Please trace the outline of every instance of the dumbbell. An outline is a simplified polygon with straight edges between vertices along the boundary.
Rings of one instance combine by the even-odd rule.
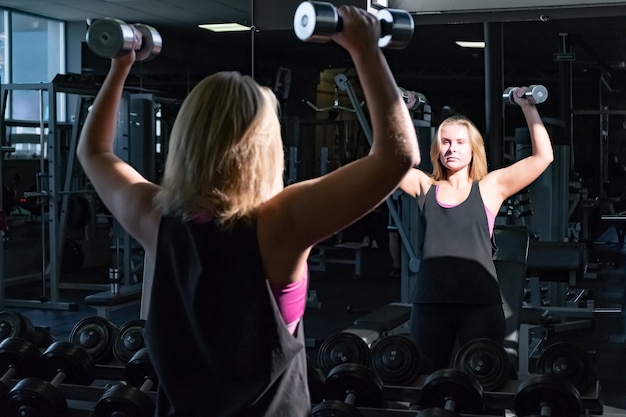
[[[294,15],[294,32],[301,41],[322,43],[330,41],[332,35],[342,30],[343,20],[338,14],[337,8],[332,3],[316,1],[305,1],[298,6]],[[376,15],[380,23],[381,29],[381,36],[378,42],[379,47],[386,47],[392,49],[400,49],[406,47],[412,38],[414,29],[414,22],[410,13],[404,10],[384,8],[378,11]]]
[[[540,104],[546,101],[548,97],[548,91],[546,87],[542,85],[530,85],[527,89],[524,94],[524,98],[530,102],[534,104]],[[516,104],[513,97],[513,94],[517,87],[507,87],[504,91],[502,96],[505,104],[513,105]]]
[[[113,354],[119,363],[124,364],[128,363],[134,354],[139,350],[146,347],[143,335],[145,324],[145,319],[134,319],[136,320],[131,320],[121,325],[115,338],[113,345]]]
[[[147,61],[153,59],[160,53],[162,46],[162,38],[158,31],[152,27],[148,25],[137,23],[131,25],[121,20],[113,18],[103,18],[95,21],[89,26],[86,35],[87,44],[91,51],[97,55],[106,58],[111,58],[123,55],[133,49],[134,45],[134,35],[133,28],[139,31],[142,35],[141,46],[136,52],[136,61]]]
[[[441,369],[432,373],[425,379],[420,396],[420,405],[423,409],[420,414],[420,417],[447,416],[455,416],[459,414],[481,414],[484,408],[483,389],[479,382],[471,375],[463,371],[455,369]]]
[[[399,335],[389,335],[379,340],[372,346],[370,356],[370,367],[381,379],[385,385],[390,385],[407,386],[416,381],[420,374],[423,358],[423,354],[415,342],[405,335],[397,334]]]
[[[364,365],[353,363],[344,363],[333,368],[327,376],[324,384],[325,400],[312,408],[312,417],[337,416],[356,416],[360,415],[355,407],[381,408],[385,406],[383,393],[384,383],[371,369]]]
[[[47,348],[54,340],[48,328],[41,326],[34,326],[31,320],[27,317],[20,313],[11,311],[2,311],[0,314],[0,340],[12,337],[19,337],[27,340],[35,344],[41,349]]]
[[[87,350],[96,363],[106,363],[113,357],[113,346],[118,334],[118,330],[116,326],[107,319],[99,316],[94,316],[85,318],[76,323],[72,329],[69,337],[69,341]]]
[[[323,373],[327,374],[338,365],[346,363],[355,363],[363,365],[367,365],[369,361],[370,350],[369,346],[364,339],[352,332],[344,331],[332,335],[328,337],[323,341],[318,350],[318,366]]]
[[[155,411],[155,405],[148,393],[151,390],[157,385],[158,381],[156,374],[152,365],[147,348],[142,348],[135,353],[131,359],[126,365],[124,371],[124,378],[127,384],[117,384],[107,390],[97,402],[94,411],[94,417],[107,417],[130,416],[144,417],[153,416]]]
[[[473,376],[481,385],[485,391],[492,391],[499,388],[505,384],[511,375],[512,366],[507,352],[504,346],[490,339],[478,338],[464,344],[457,352],[454,358],[454,368],[461,370]]]
[[[577,389],[581,393],[583,393],[592,387],[598,380],[597,370],[590,354],[578,345],[570,342],[560,341],[552,344],[546,347],[541,353],[537,361],[536,368],[536,374],[552,374],[569,380]]]
[[[17,337],[11,337],[3,340],[0,344],[0,372],[4,372],[0,380],[0,408],[5,408],[9,389],[9,381],[16,378],[22,378],[33,375],[34,371],[37,367],[41,353],[38,347],[33,343],[25,339]]]
[[[558,376],[549,374],[541,375],[536,375],[530,376],[519,385],[515,396],[514,403],[515,415],[519,417],[529,417],[533,416],[550,417],[563,417],[580,416],[582,411],[582,402],[580,394],[574,385],[566,379]]]
[[[34,336],[34,326],[31,320],[27,317],[17,312],[4,310],[0,312],[0,340],[11,337],[20,337],[32,341]]]
[[[95,380],[96,374],[95,364],[87,351],[69,342],[57,341],[50,345],[41,355],[39,361],[42,378],[34,377],[28,377],[20,380],[8,393],[6,404],[7,416],[12,417],[37,416],[64,417],[68,416],[68,409],[67,402],[59,387],[63,383],[83,385],[89,385]]]

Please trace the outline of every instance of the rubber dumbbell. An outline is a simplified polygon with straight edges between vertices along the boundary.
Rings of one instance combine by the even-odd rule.
[[[332,35],[342,30],[343,20],[338,14],[337,8],[332,3],[315,1],[305,1],[298,6],[294,15],[294,32],[301,41],[322,43],[330,41]],[[381,36],[378,42],[379,47],[384,47],[394,49],[400,49],[406,47],[411,40],[414,29],[414,22],[410,13],[404,10],[386,8],[378,11],[376,15],[381,25]]]
[[[121,20],[113,18],[103,18],[95,21],[89,26],[86,35],[87,44],[91,51],[97,55],[106,58],[111,58],[123,55],[133,49],[135,42],[135,37],[133,28],[141,33],[141,44],[140,48],[136,50],[136,61],[147,61],[155,58],[160,52],[162,48],[162,38],[158,31],[152,27],[148,25],[137,23],[131,25]]]
[[[370,367],[381,379],[385,385],[390,385],[407,386],[416,381],[422,368],[423,354],[415,342],[406,335],[398,334],[396,335],[389,335],[377,341],[371,348],[370,361]]]
[[[536,368],[536,374],[552,374],[567,379],[577,388],[580,393],[584,393],[595,385],[598,379],[597,371],[593,360],[590,354],[580,346],[572,342],[560,341],[547,346],[541,353],[537,361]]]
[[[490,339],[482,338],[477,338],[466,343],[456,352],[454,359],[454,367],[470,374],[480,383],[485,391],[493,391],[503,386],[512,374],[512,367],[508,353],[502,344],[500,344]]]
[[[21,378],[33,375],[34,371],[37,367],[41,353],[38,347],[33,343],[25,339],[17,337],[11,337],[3,340],[0,344],[0,372],[4,372],[0,380],[0,408],[6,408],[6,402],[9,390],[9,383],[12,379]]]
[[[530,85],[527,89],[524,94],[524,98],[530,102],[534,104],[540,104],[546,101],[548,97],[548,91],[546,87],[542,85]],[[516,104],[513,97],[513,94],[517,87],[507,87],[504,91],[502,96],[505,104],[512,105]]]
[[[28,377],[20,380],[8,393],[6,404],[7,417],[39,416],[60,417],[66,417],[68,413],[67,401],[59,388],[62,383],[82,385],[89,385],[95,380],[96,374],[95,364],[87,351],[69,342],[58,341],[51,344],[40,356],[39,363],[41,377]]]
[[[484,409],[484,392],[482,387],[478,381],[471,375],[463,371],[455,369],[441,369],[432,373],[425,379],[420,398],[420,405],[423,409],[419,417],[436,416],[454,416],[460,414],[481,414]]]
[[[336,366],[329,372],[324,383],[325,400],[312,408],[312,417],[320,417],[334,415],[344,415],[349,416],[360,415],[355,407],[381,408],[385,406],[383,391],[384,383],[371,369],[364,365],[353,363],[347,363]]]
[[[549,374],[543,375],[531,375],[519,385],[515,396],[514,403],[515,415],[521,417],[529,417],[534,416],[551,417],[580,416],[582,412],[582,400],[579,392],[573,384],[568,380],[558,376]]]
[[[118,328],[111,322],[107,319],[99,316],[95,316],[85,318],[76,323],[71,332],[69,337],[69,341],[87,350],[90,354],[96,363],[107,363],[113,356],[113,346],[118,334]]]
[[[0,312],[0,340],[12,337],[20,337],[32,341],[34,334],[34,325],[30,319],[22,314],[17,312],[4,310]]]
[[[154,415],[155,403],[147,393],[156,386],[158,382],[147,348],[142,348],[135,353],[131,359],[126,365],[124,371],[124,377],[127,384],[117,384],[107,390],[97,402],[94,411],[94,417],[141,416],[150,417]]]
[[[143,336],[145,324],[145,320],[141,319],[133,319],[121,325],[115,338],[113,345],[113,354],[116,360],[121,364],[126,364],[138,350],[146,347],[144,338]]]
[[[328,337],[323,341],[318,350],[318,366],[323,373],[327,374],[338,365],[346,363],[355,363],[363,365],[367,365],[369,361],[370,350],[369,346],[364,339],[354,333],[347,331],[343,331],[334,334]]]

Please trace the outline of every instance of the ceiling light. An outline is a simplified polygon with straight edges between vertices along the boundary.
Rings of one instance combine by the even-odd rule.
[[[467,48],[475,48],[484,49],[485,47],[485,42],[483,41],[456,41],[456,44],[462,47]]]
[[[219,24],[204,24],[198,25],[200,28],[209,30],[215,32],[226,32],[245,31],[249,31],[252,29],[248,26],[246,26],[236,23],[221,23]]]

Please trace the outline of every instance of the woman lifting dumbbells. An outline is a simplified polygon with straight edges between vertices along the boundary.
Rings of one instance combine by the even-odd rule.
[[[378,42],[381,28],[377,18],[360,9],[346,5],[337,9],[344,24],[331,38],[348,51],[357,70],[372,116],[374,142],[368,155],[322,177],[283,187],[284,156],[275,96],[251,78],[235,72],[216,72],[198,83],[183,102],[172,129],[162,184],[152,183],[113,153],[118,110],[125,82],[136,59],[135,48],[111,59],[111,66],[82,129],[77,153],[80,162],[103,202],[123,227],[143,246],[153,277],[144,278],[151,292],[144,337],[159,381],[156,415],[218,416],[305,416],[311,413],[306,374],[307,367],[302,324],[308,280],[307,257],[313,245],[356,221],[385,200],[419,159],[415,130]]]
[[[442,121],[431,147],[432,174],[413,168],[402,182],[401,189],[418,200],[423,228],[422,257],[412,301],[411,335],[435,370],[449,367],[455,342],[460,346],[473,339],[488,338],[503,344],[505,333],[504,312],[494,264],[492,258],[492,237],[495,218],[504,199],[522,190],[542,174],[553,160],[553,151],[549,137],[535,105],[546,97],[542,93],[535,99],[526,86],[506,91],[511,100],[521,108],[530,132],[532,147],[532,154],[506,167],[487,172],[486,154],[483,139],[475,125],[463,115],[454,115]]]

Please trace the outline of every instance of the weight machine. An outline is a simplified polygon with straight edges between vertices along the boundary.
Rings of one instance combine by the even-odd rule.
[[[14,127],[27,127],[38,129],[40,150],[37,190],[30,193],[26,197],[36,198],[41,206],[42,273],[15,278],[5,277],[5,252],[4,241],[0,241],[0,309],[8,307],[30,307],[65,310],[78,310],[75,302],[61,302],[59,294],[60,289],[109,290],[109,284],[79,283],[61,283],[61,264],[71,208],[71,197],[77,195],[95,197],[95,190],[89,187],[85,176],[76,172],[76,149],[81,128],[95,94],[95,88],[93,84],[82,79],[77,82],[72,76],[58,74],[52,83],[28,84],[1,84],[0,93],[4,103],[0,117],[0,132],[2,144],[7,144],[7,129]],[[141,172],[149,179],[156,180],[157,172],[154,138],[156,134],[155,119],[160,112],[160,104],[169,102],[163,99],[156,99],[153,94],[125,92],[119,120],[116,152]],[[141,251],[128,234],[121,231],[115,234],[115,246],[122,259],[117,261],[124,284],[132,284],[137,278],[143,263]],[[6,116],[7,97],[17,91],[37,92],[39,107],[38,120],[13,120]],[[16,282],[36,280],[39,275],[43,284],[40,299],[6,299],[5,289],[9,282]],[[65,103],[59,99],[65,94],[75,99],[76,108],[73,123],[58,122],[57,116]],[[161,123],[160,142],[161,155],[167,150],[167,123]],[[91,214],[89,225],[92,233],[97,223],[95,214]],[[4,157],[0,159],[0,180],[2,180],[2,168]],[[3,151],[11,151],[11,147],[3,147]]]

